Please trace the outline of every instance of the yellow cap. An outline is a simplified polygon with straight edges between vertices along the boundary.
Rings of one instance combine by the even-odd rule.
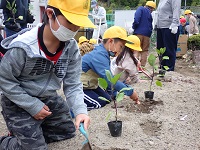
[[[131,35],[127,37],[128,40],[132,42],[133,43],[127,43],[124,45],[130,48],[130,49],[138,51],[142,51],[141,47],[140,46],[140,39],[135,35]]]
[[[188,14],[192,14],[191,10],[185,10],[184,14],[187,15]]]
[[[155,9],[156,9],[156,3],[152,1],[147,1],[146,4],[146,6],[149,6]]]
[[[72,0],[74,1],[68,0],[48,0],[48,5],[51,6],[52,6],[60,10],[61,12],[66,18],[68,20],[75,25],[82,27],[96,28],[95,27],[94,25],[88,17],[88,15],[90,7],[90,0]]]
[[[89,41],[85,36],[81,36],[80,38],[79,36],[79,44],[80,44],[87,41],[88,42]]]
[[[109,28],[104,32],[103,39],[116,38],[117,38],[130,42],[132,41],[128,41],[127,37],[127,33],[125,29],[119,26],[113,26]]]
[[[184,16],[180,16],[180,19],[184,18]]]
[[[90,39],[89,42],[91,44],[97,44],[97,39]]]

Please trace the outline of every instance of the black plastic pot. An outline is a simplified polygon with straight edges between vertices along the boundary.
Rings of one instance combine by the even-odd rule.
[[[152,91],[146,91],[144,92],[145,96],[145,99],[148,99],[153,100],[154,94],[154,92]]]
[[[109,128],[109,130],[111,134],[111,136],[116,137],[117,137],[121,136],[122,130],[122,121],[111,121],[107,123]]]
[[[164,77],[166,72],[166,70],[159,70],[159,73],[160,77]]]

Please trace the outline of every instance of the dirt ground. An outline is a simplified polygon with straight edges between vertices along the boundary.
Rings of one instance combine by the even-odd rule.
[[[165,80],[163,78],[163,87],[157,87],[154,83],[153,87],[154,95],[154,101],[145,101],[144,96],[144,91],[148,90],[149,82],[148,80],[132,85],[138,93],[141,101],[141,105],[136,105],[127,97],[119,104],[124,106],[124,108],[119,108],[119,114],[118,118],[123,121],[123,129],[121,137],[112,137],[107,126],[106,117],[109,111],[114,113],[114,109],[110,107],[114,104],[113,103],[109,104],[103,108],[89,111],[89,114],[91,118],[91,123],[88,133],[93,150],[200,150],[200,97],[199,99],[200,91],[200,69],[182,59],[177,59],[175,72],[166,72]],[[86,139],[77,130],[77,136],[72,139],[49,144],[49,150],[80,150],[82,146],[82,142]],[[0,135],[7,133],[5,123],[2,118],[0,115]],[[111,120],[115,118],[112,116]]]

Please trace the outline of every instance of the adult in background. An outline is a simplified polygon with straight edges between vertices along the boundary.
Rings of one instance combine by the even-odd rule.
[[[132,28],[134,31],[133,33],[137,36],[138,36],[141,42],[141,45],[142,51],[139,51],[135,52],[135,56],[136,56],[139,61],[140,59],[141,64],[141,68],[146,66],[147,61],[148,51],[150,43],[150,39],[152,32],[153,27],[152,26],[153,19],[151,13],[155,10],[156,6],[156,3],[152,1],[147,1],[145,6],[139,6],[135,13],[134,20],[133,25],[132,23]],[[139,70],[140,72],[142,71],[140,70]]]
[[[30,0],[5,0],[6,3],[5,3],[3,7],[4,23],[5,27],[6,37],[8,37],[20,31],[25,28],[27,28],[27,23],[33,23],[35,19],[34,20],[33,15],[31,15],[29,8]],[[16,10],[16,13],[13,11]]]
[[[92,14],[94,21],[94,23],[96,27],[93,32],[93,36],[92,37],[93,39],[97,39],[98,41],[98,39],[103,37],[103,35],[107,28],[106,12],[106,11],[104,7],[98,5],[97,0],[92,0],[91,3],[91,7],[93,10],[92,9]]]
[[[84,102],[83,97],[84,97],[82,84],[80,80],[81,70],[81,55],[76,41],[74,38],[80,27],[87,27],[91,28],[95,27],[88,17],[90,2],[85,0],[74,0],[73,3],[69,0],[48,0],[48,4],[44,16],[43,23],[39,23],[36,27],[23,30],[7,38],[2,41],[2,46],[8,50],[2,59],[0,66],[0,87],[3,93],[1,97],[2,113],[10,134],[0,137],[0,150],[48,150],[47,144],[50,143],[67,139],[74,137],[76,129],[78,129],[81,122],[84,122],[84,127],[86,131],[90,123],[90,119],[88,115],[87,108]],[[62,89],[66,99],[65,101],[57,92],[60,89]],[[73,122],[69,112],[69,108],[73,113],[75,118],[75,122]]]
[[[186,16],[189,20],[189,36],[191,36],[195,34],[199,34],[198,23],[197,25],[197,20],[193,15],[191,11],[192,10],[185,10],[185,14]]]
[[[169,60],[163,60],[162,62],[162,66],[168,66],[169,68],[168,72],[169,71],[174,71],[176,58],[176,54],[177,48],[178,38],[180,33],[179,30],[180,20],[181,0],[160,0],[158,6],[157,10],[158,14],[157,19],[157,49],[163,48],[166,47],[166,52],[165,50],[164,56],[168,56],[169,58]]]

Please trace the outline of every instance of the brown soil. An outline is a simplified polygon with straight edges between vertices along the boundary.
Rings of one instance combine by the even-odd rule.
[[[118,105],[123,105],[123,108],[118,108],[119,114],[118,118],[123,122],[123,128],[121,137],[112,137],[107,126],[106,117],[109,112],[113,112],[113,114],[110,120],[114,119],[114,109],[110,107],[114,104],[113,103],[109,104],[103,108],[89,111],[89,114],[91,118],[91,124],[89,130],[89,134],[90,142],[94,150],[176,150],[200,150],[200,98],[199,99],[200,91],[200,69],[189,62],[187,62],[183,59],[177,59],[175,72],[167,72],[164,79],[162,79],[163,87],[157,87],[154,83],[153,87],[154,95],[154,101],[144,100],[144,91],[148,90],[149,82],[148,80],[132,85],[139,95],[141,101],[141,105],[136,105],[127,97]],[[85,139],[77,130],[77,136],[72,139],[49,144],[49,150],[81,150],[82,143]],[[1,135],[7,133],[5,122],[0,115],[0,131]]]

